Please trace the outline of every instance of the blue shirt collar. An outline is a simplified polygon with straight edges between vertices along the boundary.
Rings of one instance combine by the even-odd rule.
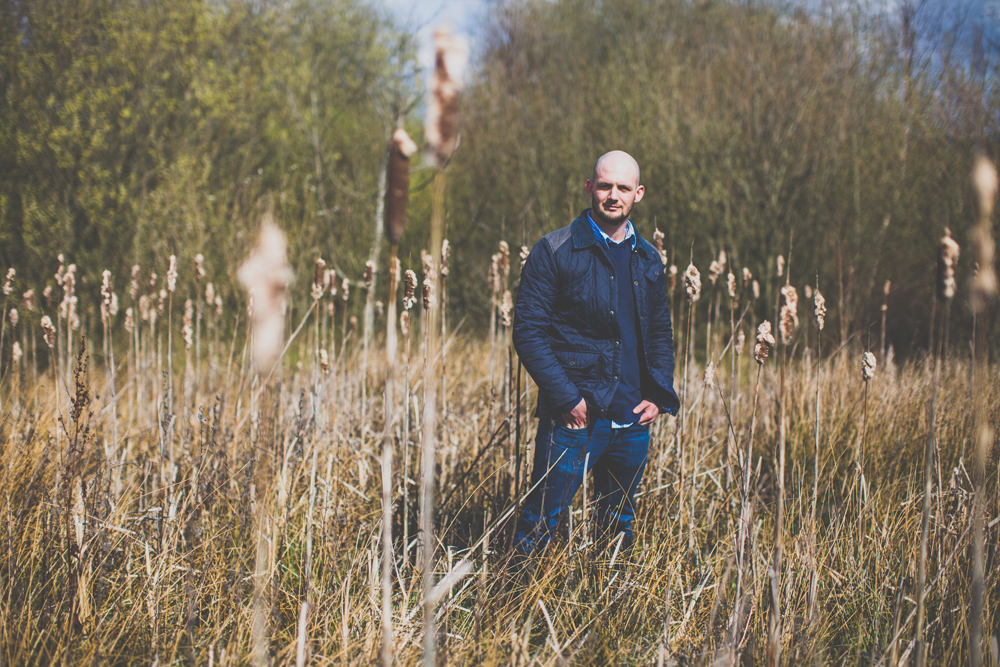
[[[589,210],[587,212],[587,218],[598,242],[602,243],[605,249],[609,249],[609,245],[615,243],[608,234],[605,233],[596,223],[593,219]],[[631,221],[627,219],[625,229],[625,240],[630,240],[630,249],[634,252],[636,248],[636,235]]]

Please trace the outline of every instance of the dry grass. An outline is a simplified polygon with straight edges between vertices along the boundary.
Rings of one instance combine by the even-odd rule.
[[[114,443],[106,372],[77,355],[74,391],[56,391],[49,371],[2,382],[0,501],[6,529],[0,537],[0,663],[16,665],[116,663],[188,664],[291,663],[296,660],[297,631],[303,600],[309,603],[306,640],[308,664],[372,664],[380,648],[381,458],[384,368],[373,362],[368,375],[368,406],[362,402],[361,341],[350,337],[326,374],[319,370],[311,326],[289,351],[304,367],[287,358],[264,392],[239,344],[215,342],[205,356],[198,389],[191,373],[177,369],[172,407],[166,377],[157,377],[152,345],[117,368],[118,443]],[[762,663],[767,650],[768,582],[777,488],[774,472],[779,434],[777,365],[763,367],[751,466],[755,503],[745,569],[737,573],[736,542],[740,512],[739,470],[725,471],[727,400],[714,388],[689,386],[684,438],[688,475],[681,488],[674,419],[661,418],[653,429],[650,460],[641,494],[636,550],[627,554],[596,547],[579,497],[571,521],[526,581],[505,576],[514,496],[516,418],[502,412],[506,360],[490,354],[490,343],[462,336],[450,342],[451,373],[439,423],[436,496],[437,581],[468,559],[472,571],[442,593],[438,609],[439,663],[542,664]],[[862,387],[855,350],[843,350],[820,363],[793,353],[786,365],[787,455],[780,635],[784,662],[858,663],[911,657],[931,373],[927,366],[883,361],[869,388],[863,484],[854,457],[862,427]],[[969,654],[972,420],[968,363],[953,357],[943,371],[936,396],[938,442],[928,552],[927,628],[930,664],[958,664]],[[410,362],[397,366],[392,493],[396,558],[392,582],[395,659],[413,665],[423,655],[422,584],[411,547],[403,559],[404,488],[414,537],[417,517],[422,395],[420,333],[413,332]],[[986,664],[998,664],[989,644],[998,635],[998,483],[995,445],[986,482]],[[743,465],[757,365],[746,354],[738,359],[744,381],[731,401],[735,466]],[[816,542],[812,534],[816,372],[822,389]],[[528,426],[536,389],[524,379],[521,428]],[[1000,401],[1000,378],[994,366],[985,385],[990,406]],[[809,595],[814,570],[818,594],[811,619]],[[412,481],[401,480],[407,451]],[[737,605],[737,578],[748,595]]]

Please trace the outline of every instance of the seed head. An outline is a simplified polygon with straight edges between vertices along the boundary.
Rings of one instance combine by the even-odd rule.
[[[883,293],[885,297],[888,297],[890,293],[891,287],[891,282],[890,280],[886,280],[884,285],[883,288]]]
[[[701,280],[700,273],[696,267],[691,263],[687,268],[684,275],[685,288],[687,296],[687,300],[692,303],[698,301],[700,297],[701,287]]]
[[[737,285],[735,276],[731,271],[727,275],[727,288],[728,294],[731,299],[736,299],[736,289]]]
[[[341,297],[344,302],[347,302],[348,298],[349,298],[350,284],[349,280],[345,277],[341,284]]]
[[[988,158],[981,156],[976,159],[973,169],[972,176],[973,187],[976,197],[976,203],[980,220],[988,220],[992,214],[998,187],[998,176],[996,168]]]
[[[467,50],[461,42],[451,35],[447,28],[439,28],[435,33],[435,69],[430,81],[429,97],[425,117],[425,136],[428,146],[429,161],[436,166],[441,166],[448,160],[456,146],[458,134],[457,126],[460,88],[467,57]]]
[[[752,280],[752,293],[755,300],[760,297],[760,288],[758,280]]]
[[[193,345],[193,326],[194,306],[191,299],[186,299],[185,303],[182,333],[186,349],[190,349]]]
[[[198,282],[204,277],[206,273],[204,267],[204,256],[199,252],[195,257],[195,277]]]
[[[494,302],[495,302],[501,290],[500,265],[500,253],[496,253],[491,256],[491,262],[490,266],[489,279]]]
[[[813,294],[812,289],[810,285],[806,284],[804,287],[804,295],[807,300],[812,298]]]
[[[259,372],[269,374],[279,359],[283,342],[285,298],[288,284],[294,276],[286,258],[286,238],[270,214],[264,214],[257,246],[238,272],[238,277],[250,295],[253,310],[252,319],[254,329],[253,344],[253,357]]]
[[[157,312],[159,316],[163,317],[166,313],[167,291],[162,288],[159,292],[158,297]]]
[[[329,371],[329,360],[327,350],[321,347],[319,354],[320,354],[320,364],[321,370],[325,373]]]
[[[119,306],[117,294],[112,292],[111,299],[110,310],[110,314],[112,317],[116,316],[119,310]]]
[[[404,310],[408,311],[412,308],[416,301],[416,297],[415,295],[417,284],[417,277],[414,271],[410,270],[407,270],[404,275],[404,289],[403,302]]]
[[[991,217],[998,188],[998,177],[996,169],[992,162],[984,157],[978,157],[973,172],[973,181],[976,192],[979,220],[973,232],[976,256],[980,269],[971,282],[970,299],[973,310],[977,314],[983,311],[988,301],[995,298],[1000,288],[995,270],[995,243],[992,233]]]
[[[62,287],[64,272],[64,256],[61,252],[57,257],[59,265],[55,274],[54,275],[56,282],[58,286]]]
[[[43,338],[46,344],[50,349],[54,347],[55,343],[56,331],[49,316],[47,315],[42,317],[40,324],[43,332]]]
[[[13,291],[13,282],[16,272],[16,270],[12,267],[8,269],[3,287],[3,291],[5,296],[9,296]]]
[[[956,289],[955,268],[959,258],[960,252],[959,246],[950,235],[950,230],[946,227],[944,235],[940,240],[936,275],[937,295],[940,300],[950,300],[954,297]]]
[[[715,285],[718,279],[722,272],[722,266],[717,260],[713,260],[710,264],[709,271],[709,279],[712,286],[716,286]]]
[[[101,292],[103,304],[106,309],[110,310],[111,296],[112,292],[111,277],[111,272],[108,270],[104,270],[102,276],[102,283]]]
[[[350,316],[349,323],[350,333],[353,334],[357,331],[358,325],[358,318],[355,316]]]
[[[435,302],[434,289],[433,281],[428,277],[423,281],[422,290],[422,296],[423,306],[425,310],[429,310]]]
[[[510,327],[512,322],[511,315],[513,304],[510,290],[505,290],[500,305],[500,310],[501,320],[504,327]]]
[[[22,357],[22,350],[19,342],[15,341],[12,347],[12,361],[15,366],[19,365]]]
[[[525,264],[530,252],[527,246],[521,246],[519,254],[520,260],[520,271],[523,272]]]
[[[149,321],[150,301],[148,296],[142,295],[139,300],[139,311],[142,321]]]
[[[51,285],[48,285],[43,291],[43,296],[45,303],[46,308],[52,308],[52,299],[53,289]]]
[[[504,241],[499,241],[499,267],[503,286],[506,285],[509,276],[510,266],[510,254],[509,245]]]
[[[149,288],[155,293],[156,288],[158,279],[158,275],[154,270],[150,275]]]
[[[750,286],[752,279],[753,279],[752,274],[748,268],[744,267],[742,271],[743,288],[746,289]]]
[[[407,219],[407,208],[410,177],[410,159],[418,148],[403,128],[397,128],[393,134],[389,147],[387,170],[387,185],[385,197],[385,209],[384,228],[386,236],[391,245],[397,245],[403,235]]]
[[[876,368],[876,357],[870,352],[865,352],[862,356],[862,378],[864,382],[870,381],[874,376]]]
[[[367,288],[371,288],[374,278],[376,267],[373,261],[370,260],[365,263],[364,281]]]
[[[30,289],[23,293],[23,300],[24,306],[29,312],[33,312],[36,308],[35,297],[35,293],[33,289]]]
[[[779,331],[782,344],[787,344],[790,340],[794,330],[798,325],[797,307],[798,297],[796,288],[789,284],[781,287],[780,294]]]
[[[447,276],[449,273],[450,245],[448,240],[444,239],[442,243],[440,272],[441,276]]]
[[[737,356],[741,356],[744,350],[745,344],[745,333],[741,327],[737,336],[735,349]]]
[[[19,316],[18,312],[16,308],[12,308],[9,313],[8,316],[10,320],[12,326],[16,328],[19,320]]]
[[[214,305],[215,297],[215,291],[214,284],[210,281],[206,286],[205,297],[206,303],[210,305]]]
[[[400,329],[403,336],[407,336],[409,332],[410,314],[409,310],[405,310],[400,316]]]
[[[169,259],[169,265],[166,278],[167,282],[167,288],[171,294],[176,290],[176,282],[178,277],[177,264],[177,260],[175,255],[171,255]]]
[[[755,359],[759,365],[763,365],[775,343],[775,339],[771,332],[771,326],[770,322],[765,320],[758,327],[758,329],[754,351],[754,355]]]
[[[133,265],[131,272],[131,280],[129,293],[131,298],[133,301],[137,298],[139,289],[139,279],[140,269],[139,265]]]
[[[216,316],[221,317],[223,313],[223,302],[220,296],[216,295],[214,302],[216,307]]]
[[[825,317],[827,310],[825,299],[819,290],[820,289],[816,289],[813,296],[814,304],[814,315],[818,330],[823,331],[825,324]]]
[[[778,255],[776,262],[777,273],[777,277],[781,277],[784,275],[785,259],[783,255]]]
[[[325,261],[320,257],[315,260],[314,271],[314,279],[311,290],[311,295],[314,301],[321,298],[326,288],[325,279],[326,274],[325,269],[326,265]]]
[[[714,362],[709,362],[705,370],[704,377],[704,383],[707,387],[711,387],[715,386],[714,384],[716,373],[716,366]]]
[[[666,252],[665,252],[663,243],[664,239],[664,234],[658,229],[654,231],[653,237],[654,245],[659,255],[662,264],[666,266],[668,261]]]
[[[125,326],[127,332],[132,333],[134,330],[135,325],[133,308],[130,307],[126,309]]]
[[[676,288],[678,269],[676,265],[672,264],[668,270],[669,284],[669,288],[672,293]]]
[[[429,277],[433,272],[433,258],[431,254],[422,248],[421,252],[422,272],[425,278]]]

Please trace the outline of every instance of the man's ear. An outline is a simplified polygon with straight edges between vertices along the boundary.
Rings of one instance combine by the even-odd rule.
[[[636,203],[640,201],[643,197],[644,193],[644,185],[639,185],[636,189],[634,202]]]
[[[589,197],[593,197],[594,184],[591,179],[587,179],[585,183],[585,190]]]

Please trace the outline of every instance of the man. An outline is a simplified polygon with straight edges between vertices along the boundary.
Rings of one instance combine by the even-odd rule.
[[[661,412],[675,413],[680,404],[673,387],[673,342],[663,266],[657,250],[637,235],[629,219],[632,208],[644,195],[637,162],[625,152],[613,151],[600,157],[585,187],[593,205],[569,225],[546,236],[534,246],[523,269],[514,320],[513,342],[521,360],[539,388],[537,413],[539,420],[532,474],[532,487],[516,527],[515,542],[518,552],[526,555],[547,544],[582,482],[586,471],[593,471],[599,525],[612,540],[623,532],[623,547],[631,546],[633,540],[634,496],[647,462],[649,427]]]

